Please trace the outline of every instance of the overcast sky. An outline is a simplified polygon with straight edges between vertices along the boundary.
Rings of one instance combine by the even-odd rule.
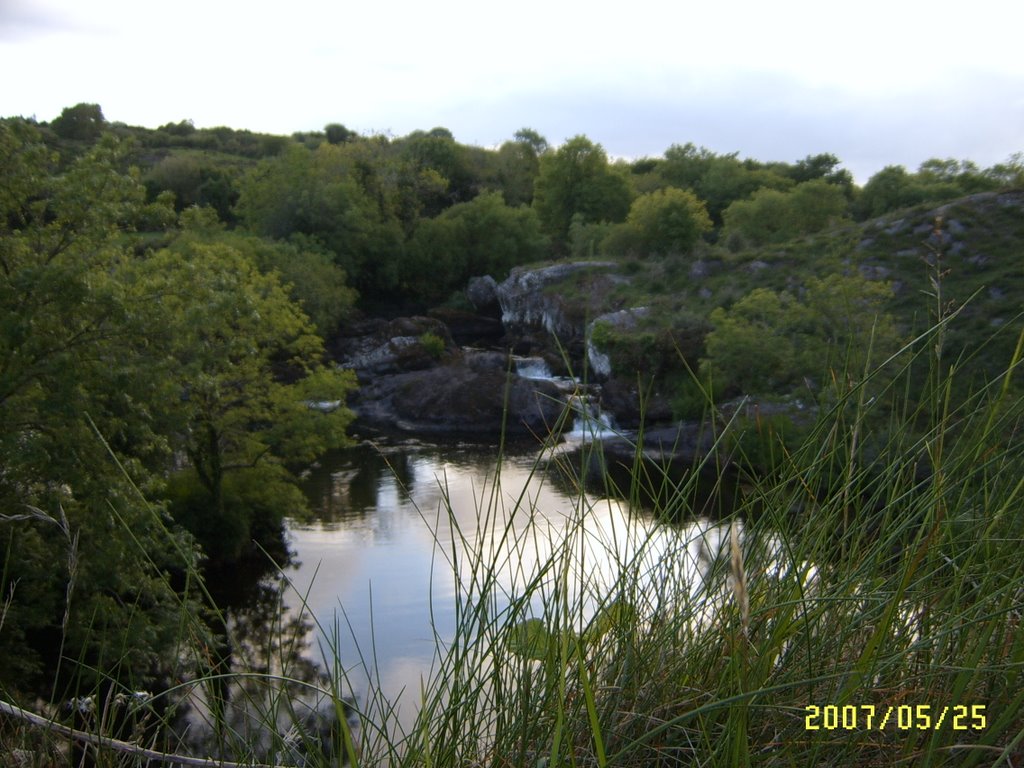
[[[656,0],[525,0],[500,4],[466,0],[309,0],[226,2],[215,0],[0,0],[0,116],[23,115],[47,121],[78,102],[99,103],[107,120],[151,127],[190,118],[199,128],[220,125],[281,134],[320,129],[333,121],[362,133],[383,132],[397,136],[437,126],[448,127],[460,142],[495,147],[522,127],[533,127],[555,145],[581,132],[618,157],[660,156],[671,144],[688,142],[761,160],[796,160],[819,151],[836,154],[861,183],[887,164],[902,164],[912,170],[929,157],[971,159],[986,167],[1024,149],[1024,56],[1020,55],[1024,5],[1018,0],[975,0],[971,2],[880,0],[707,0],[702,3]]]

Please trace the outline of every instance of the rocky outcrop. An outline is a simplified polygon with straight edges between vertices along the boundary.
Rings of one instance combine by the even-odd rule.
[[[343,367],[354,370],[361,380],[370,377],[430,368],[438,364],[442,353],[453,348],[454,343],[447,326],[438,319],[427,317],[409,317],[388,321],[380,319],[370,320],[354,323],[349,327],[345,336],[335,341],[334,352]]]
[[[437,367],[371,378],[363,382],[357,397],[350,404],[356,414],[357,425],[387,431],[397,431],[436,436],[474,436],[496,441],[504,430],[509,435],[546,435],[562,413],[564,402],[559,388],[551,381],[523,378],[509,371],[507,355],[495,352],[462,354]]]
[[[613,332],[624,332],[636,329],[641,320],[649,315],[649,307],[637,307],[604,314],[598,317],[587,326],[586,337],[586,344],[588,363],[592,371],[598,376],[604,378],[610,377],[613,373],[611,357],[606,350],[601,350],[599,343],[594,337],[594,331],[596,327],[601,326]]]
[[[619,266],[614,262],[596,261],[584,261],[559,264],[536,269],[514,268],[507,279],[496,286],[496,295],[502,314],[502,321],[507,331],[518,332],[542,329],[559,339],[566,340],[582,337],[588,307],[586,302],[570,302],[563,293],[547,290],[552,286],[563,283],[570,278],[582,279],[584,275],[599,272],[604,282],[614,282],[615,278],[606,272]]]

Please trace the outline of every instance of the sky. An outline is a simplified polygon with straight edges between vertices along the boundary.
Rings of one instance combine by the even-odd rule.
[[[659,157],[671,144],[693,144],[764,161],[793,161],[822,152],[834,153],[861,183],[886,165],[916,166],[931,157],[969,159],[986,168],[1024,149],[1024,56],[1019,55],[1024,3],[1009,0],[932,0],[774,0],[673,0],[521,0],[501,4],[484,0],[289,0],[285,2],[201,0],[0,0],[0,115],[52,120],[65,107],[83,102],[100,104],[107,120],[153,128],[187,119],[199,127],[227,126],[286,135],[338,122],[360,133],[398,136],[443,125],[462,143],[494,148],[525,126],[537,130],[554,146],[580,133],[601,144],[612,158]]]

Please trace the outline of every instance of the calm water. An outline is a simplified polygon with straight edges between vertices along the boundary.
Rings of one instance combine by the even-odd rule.
[[[290,523],[289,538],[296,562],[286,575],[292,584],[284,599],[293,611],[303,606],[315,618],[308,654],[329,667],[335,659],[345,670],[357,700],[376,687],[390,700],[418,698],[421,680],[429,675],[438,648],[454,635],[456,596],[472,582],[470,551],[495,564],[500,586],[498,602],[523,594],[524,584],[570,530],[579,567],[570,587],[582,596],[584,605],[601,599],[623,561],[663,587],[680,578],[692,594],[700,590],[700,580],[693,578],[706,550],[718,547],[719,531],[705,521],[686,525],[659,525],[647,514],[631,513],[623,502],[580,491],[570,470],[580,459],[561,445],[544,461],[536,448],[507,451],[499,462],[495,448],[408,442],[395,445],[364,446],[328,457],[307,478],[305,488],[319,516],[315,523]],[[689,553],[681,559],[693,567],[680,568],[679,552]]]

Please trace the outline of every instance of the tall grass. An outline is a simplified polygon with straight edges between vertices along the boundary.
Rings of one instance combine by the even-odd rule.
[[[771,467],[746,473],[744,493],[729,519],[699,527],[671,524],[643,527],[625,547],[613,534],[596,544],[613,565],[611,580],[594,580],[593,521],[606,501],[579,490],[576,511],[557,532],[512,524],[528,498],[485,507],[476,536],[444,543],[460,576],[459,623],[436,672],[423,686],[419,718],[398,749],[385,748],[388,760],[407,765],[810,765],[1016,765],[1024,756],[1024,633],[1020,629],[1024,600],[1024,454],[1020,442],[1022,404],[1014,378],[1021,360],[1020,343],[1003,376],[956,401],[954,385],[970,360],[938,370],[924,394],[914,378],[918,353],[940,364],[941,323],[883,366],[840,388],[794,446],[762,433],[775,457]],[[674,516],[698,495],[699,466],[680,479],[666,471],[654,480],[671,486]],[[744,466],[738,422],[731,422],[718,434],[717,452]],[[618,490],[628,500],[652,477],[638,450],[631,487]],[[536,563],[510,594],[501,574],[527,561]],[[563,457],[555,460],[558,470],[580,478],[587,468]],[[363,754],[380,754],[380,745],[369,741]],[[676,536],[666,547],[665,530]]]
[[[533,468],[538,482],[551,482],[551,472],[575,487],[576,504],[557,526],[539,511],[527,488],[505,489],[498,470],[481,494],[472,529],[462,528],[450,502],[441,507],[452,535],[437,542],[437,569],[455,572],[457,587],[455,636],[437,636],[437,663],[416,694],[417,713],[411,726],[401,721],[395,704],[373,689],[354,705],[342,698],[350,671],[335,667],[323,685],[334,714],[333,757],[279,743],[256,751],[247,735],[233,732],[223,709],[207,708],[224,745],[220,758],[298,763],[426,766],[787,765],[1019,765],[1024,758],[1024,459],[1019,372],[1024,334],[1002,376],[959,396],[958,379],[971,372],[969,359],[950,364],[938,354],[947,316],[900,355],[857,377],[836,376],[838,384],[797,439],[779,437],[768,422],[714,419],[715,448],[683,474],[647,460],[639,440],[627,482],[604,493],[585,488],[591,465],[607,460],[598,441],[575,453],[544,451]],[[281,660],[246,688],[264,731],[278,733],[281,713],[304,688],[292,678],[284,626],[271,651]],[[724,519],[691,519],[701,510],[709,472],[723,491],[728,473],[742,473],[742,493],[722,506]],[[623,504],[635,524],[623,528],[604,523],[611,504]],[[144,764],[144,757],[99,751],[109,765]],[[191,682],[215,694],[215,675]],[[337,623],[320,631],[337,637],[346,630]],[[28,749],[43,766],[51,752]],[[640,509],[640,498],[654,499],[654,509]],[[372,649],[366,649],[365,667],[373,669]],[[918,374],[923,361],[930,372],[926,382]]]

